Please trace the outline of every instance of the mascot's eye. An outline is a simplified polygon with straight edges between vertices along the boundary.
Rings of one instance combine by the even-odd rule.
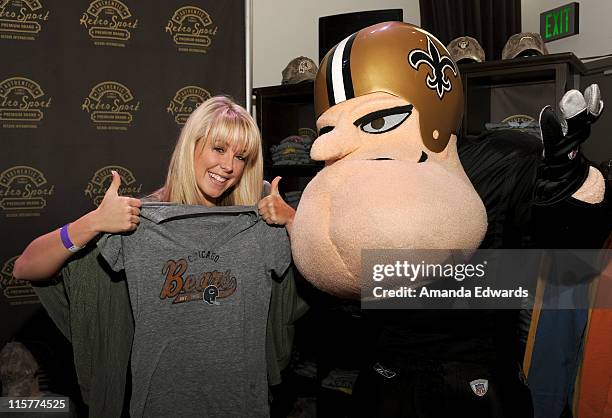
[[[380,130],[384,127],[385,123],[385,119],[383,118],[378,118],[368,124],[369,125],[370,125],[372,129],[376,130]]]
[[[404,113],[400,114],[391,115],[376,119],[371,122],[361,125],[360,127],[364,132],[376,134],[384,133],[389,131],[395,128],[401,124],[409,115],[409,113]]]
[[[403,106],[376,111],[363,116],[355,121],[354,125],[358,127],[363,131],[369,133],[378,134],[387,132],[402,124],[411,114],[413,107],[412,105]]]

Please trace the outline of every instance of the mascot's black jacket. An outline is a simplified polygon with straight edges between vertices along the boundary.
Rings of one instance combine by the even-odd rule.
[[[515,310],[438,310],[368,311],[365,316],[372,322],[374,346],[355,387],[357,397],[370,396],[370,402],[358,402],[354,416],[435,416],[443,410],[436,408],[436,403],[447,403],[439,397],[447,397],[461,411],[461,402],[466,401],[465,409],[481,417],[478,403],[470,404],[476,397],[471,393],[468,382],[479,377],[489,377],[493,386],[497,375],[504,386],[502,399],[494,399],[491,405],[483,406],[482,416],[528,417],[532,415],[530,396],[520,367],[524,348],[521,343],[529,328],[519,328],[519,312]],[[467,174],[486,207],[489,226],[480,248],[601,248],[612,227],[608,195],[601,204],[590,205],[573,199],[570,194],[552,204],[541,205],[536,202],[536,189],[542,162],[542,143],[537,137],[516,131],[490,131],[474,139],[460,139],[458,145],[459,156]],[[409,378],[404,380],[380,378],[373,370],[380,368]],[[419,399],[406,401],[391,394],[395,391],[412,394]],[[455,390],[457,395],[448,395]]]

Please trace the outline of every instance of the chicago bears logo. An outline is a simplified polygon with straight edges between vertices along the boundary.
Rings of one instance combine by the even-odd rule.
[[[453,62],[448,55],[441,56],[437,48],[428,35],[428,51],[417,49],[411,51],[408,58],[410,64],[416,71],[421,64],[427,64],[431,69],[431,73],[427,75],[426,85],[431,89],[436,91],[441,100],[445,93],[452,91],[452,84],[445,72],[447,68],[451,70],[455,77],[457,76],[457,71]]]
[[[219,290],[216,286],[212,285],[210,285],[204,290],[203,295],[203,300],[207,303],[212,305],[214,304],[218,305],[220,303],[216,300],[219,295]]]

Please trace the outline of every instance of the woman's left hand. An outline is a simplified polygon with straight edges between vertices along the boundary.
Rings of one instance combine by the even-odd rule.
[[[282,177],[278,176],[272,181],[270,194],[259,201],[258,206],[258,211],[265,222],[271,225],[284,225],[289,232],[296,211],[283,200],[278,190],[278,185]]]

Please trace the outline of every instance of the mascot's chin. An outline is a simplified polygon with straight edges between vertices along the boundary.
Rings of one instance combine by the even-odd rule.
[[[359,297],[361,286],[361,249],[474,249],[478,247],[486,230],[486,212],[481,200],[467,179],[435,161],[421,163],[398,161],[349,160],[336,162],[325,168],[310,182],[305,190],[293,224],[292,240],[293,254],[296,265],[305,278],[324,291],[343,297]],[[443,262],[440,258],[429,262]],[[444,258],[440,251],[437,256]]]

